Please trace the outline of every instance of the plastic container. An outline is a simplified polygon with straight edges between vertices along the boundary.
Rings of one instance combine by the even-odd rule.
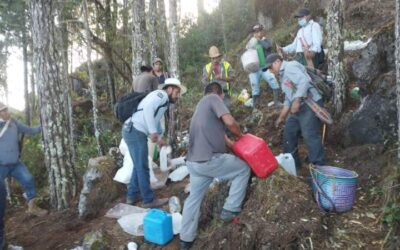
[[[248,49],[242,54],[241,59],[241,60],[244,70],[251,73],[257,72],[259,69],[259,60],[257,51],[253,49]]]
[[[326,211],[335,212],[344,212],[352,209],[355,198],[358,179],[358,175],[356,172],[336,167],[328,166],[318,166],[311,169],[312,185],[312,189],[314,193],[314,197],[320,207]]]
[[[240,158],[248,163],[254,173],[260,178],[265,178],[274,171],[278,167],[278,163],[274,155],[264,140],[251,134],[244,134],[233,146],[233,152]]]
[[[171,215],[161,210],[157,209],[151,209],[144,218],[144,238],[148,241],[160,245],[164,245],[169,242],[173,238],[173,234],[172,217]]]

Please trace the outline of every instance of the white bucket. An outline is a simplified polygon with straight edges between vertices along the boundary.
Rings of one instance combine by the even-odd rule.
[[[259,69],[259,60],[258,55],[256,50],[252,49],[248,49],[242,54],[241,59],[241,60],[244,70],[251,73],[257,72]]]

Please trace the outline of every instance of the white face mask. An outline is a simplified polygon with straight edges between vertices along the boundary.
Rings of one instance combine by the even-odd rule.
[[[300,27],[303,27],[307,25],[307,20],[304,18],[300,18],[302,19],[298,19],[298,23]]]

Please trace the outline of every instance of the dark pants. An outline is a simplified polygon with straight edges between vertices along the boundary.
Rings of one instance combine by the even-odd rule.
[[[5,186],[4,179],[0,179],[0,249],[2,249],[4,242],[3,243],[4,239],[4,215],[6,204],[6,190]]]
[[[299,112],[295,114],[290,114],[285,124],[284,129],[283,141],[284,145],[284,153],[291,153],[294,157],[297,168],[301,167],[301,162],[298,155],[298,141],[301,135],[303,136],[308,152],[309,161],[314,164],[319,165],[324,165],[324,152],[321,140],[320,132],[321,122],[312,110],[303,102]],[[322,101],[317,103],[322,106]]]

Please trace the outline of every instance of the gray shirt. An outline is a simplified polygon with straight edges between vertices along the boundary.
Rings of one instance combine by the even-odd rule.
[[[290,107],[292,103],[295,98],[311,98],[315,101],[319,101],[322,97],[311,83],[311,78],[307,73],[306,69],[303,65],[296,61],[283,61],[281,65],[280,72],[281,89],[285,93],[285,97],[284,106]]]
[[[134,92],[150,92],[158,89],[158,81],[157,77],[156,77],[150,73],[145,72],[143,73],[142,73],[133,80],[133,83],[132,88]]]
[[[189,137],[189,151],[187,157],[187,161],[198,162],[202,162],[209,161],[212,157],[214,153],[226,153],[225,138],[225,127],[221,118],[224,114],[228,114],[229,111],[219,96],[215,94],[208,94],[201,99],[196,108],[191,121]]]
[[[9,124],[3,135],[0,138],[0,165],[8,165],[17,163],[19,160],[19,146],[18,142],[19,142],[18,134],[22,133],[24,134],[28,134],[32,135],[40,132],[40,127],[31,128],[13,119]],[[6,124],[6,121],[0,121],[0,132]]]

